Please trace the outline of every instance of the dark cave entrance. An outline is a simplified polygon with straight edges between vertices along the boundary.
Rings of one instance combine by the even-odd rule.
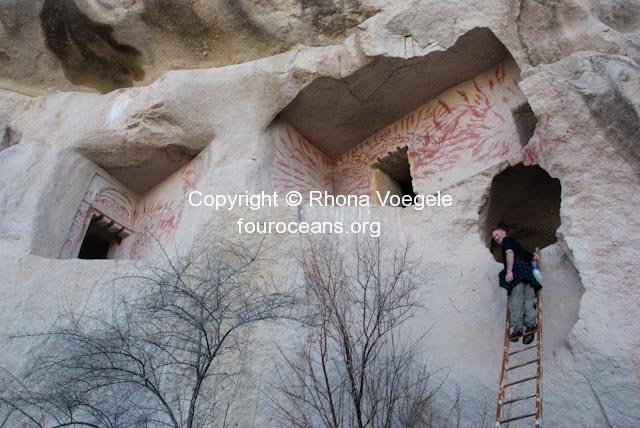
[[[118,236],[118,232],[110,230],[110,226],[114,222],[105,222],[103,217],[94,216],[89,225],[81,246],[78,256],[79,259],[108,259],[113,252],[113,249],[120,244],[122,239]]]
[[[537,119],[528,102],[522,104],[512,111],[512,115],[515,123],[521,146],[525,146],[534,134],[537,123]]]
[[[371,174],[372,190],[377,191],[383,196],[385,191],[400,196],[410,196],[412,200],[415,196],[409,162],[408,155],[408,146],[398,148],[395,152],[388,152],[387,156],[378,159],[371,166],[372,170]]]
[[[538,166],[526,166],[519,164],[504,170],[493,179],[488,200],[480,210],[480,230],[483,240],[496,259],[501,262],[501,252],[499,247],[491,238],[491,231],[496,227],[503,227],[509,235],[518,239],[523,246],[530,251],[550,245],[557,241],[556,232],[561,223],[560,216],[561,190],[560,181],[551,177],[547,172]]]

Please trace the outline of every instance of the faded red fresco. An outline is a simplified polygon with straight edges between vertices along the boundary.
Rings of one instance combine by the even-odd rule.
[[[100,174],[95,174],[89,184],[77,211],[60,254],[60,258],[72,258],[77,256],[88,227],[93,217],[102,215],[126,229],[128,235],[132,234],[134,215],[134,202],[131,196],[117,185],[111,182]]]
[[[539,163],[539,157],[537,152],[533,146],[529,145],[528,145],[523,148],[523,163],[525,166],[529,166],[538,165]]]
[[[275,190],[281,192],[292,190],[297,190],[306,194],[310,190],[325,190],[332,191],[331,160],[312,145],[288,123],[278,119],[269,129],[270,138],[268,150],[272,156],[269,160],[271,164],[269,168],[272,185]]]
[[[130,251],[130,258],[135,259],[142,258],[159,248],[159,245],[167,246],[174,238],[176,231],[181,225],[185,207],[187,206],[189,192],[195,188],[197,180],[196,173],[196,161],[195,159],[179,171],[178,178],[180,184],[178,194],[171,199],[171,195],[165,199],[157,200],[149,202],[143,201],[140,211],[135,213],[137,217],[136,226],[136,233]]]
[[[83,198],[77,211],[60,254],[59,258],[72,258],[77,257],[81,246],[81,244],[92,217],[94,213],[91,209],[91,205]]]
[[[408,146],[412,178],[416,180],[433,178],[455,168],[467,168],[473,164],[482,164],[507,157],[517,139],[509,110],[525,100],[517,85],[517,69],[502,64],[491,71],[445,93],[375,134],[336,160],[333,171],[335,194],[368,194],[370,190],[369,177],[369,165],[397,147]]]
[[[195,188],[197,179],[195,159],[177,173],[177,184],[175,180],[168,182],[166,191],[161,193],[161,199],[154,199],[148,196],[137,205],[128,192],[99,174],[95,175],[90,183],[77,211],[60,254],[60,258],[71,258],[77,256],[91,219],[97,215],[103,215],[128,230],[115,257],[128,255],[132,258],[141,258],[147,256],[160,245],[168,245],[174,238],[176,232],[182,224],[183,213],[188,201],[188,193]]]

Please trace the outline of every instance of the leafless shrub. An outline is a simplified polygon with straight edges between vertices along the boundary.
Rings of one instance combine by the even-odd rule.
[[[0,426],[13,428],[19,419],[37,427],[84,426],[97,427],[193,427],[226,425],[228,411],[237,392],[251,325],[293,316],[296,303],[294,295],[272,281],[266,271],[262,244],[251,248],[222,240],[200,254],[177,258],[165,256],[163,262],[146,269],[138,276],[125,278],[129,291],[106,316],[67,310],[50,331],[36,336],[44,340],[36,348],[25,375],[20,377],[4,373],[11,383],[0,394],[0,399],[5,411]],[[129,296],[133,290],[140,290],[134,297]]]
[[[279,369],[280,388],[284,398],[276,403],[284,425],[296,427],[418,428],[431,427],[432,401],[441,384],[433,381],[421,355],[421,340],[412,340],[402,328],[418,308],[417,301],[418,260],[411,260],[408,245],[400,249],[388,248],[377,240],[356,240],[352,248],[341,247],[336,240],[310,243],[303,257],[303,264],[308,290],[309,308],[308,333],[295,356],[281,350],[287,363]]]

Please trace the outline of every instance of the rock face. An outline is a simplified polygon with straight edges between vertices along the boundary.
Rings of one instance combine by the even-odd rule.
[[[0,4],[0,60],[2,64],[1,87],[20,92],[39,93],[52,86],[67,90],[78,89],[106,92],[119,88],[147,84],[157,79],[167,70],[214,67],[244,62],[286,51],[300,43],[313,46],[332,44],[352,32],[355,26],[374,14],[386,3],[382,0],[361,0],[312,2],[305,0],[277,1],[246,1],[206,0],[186,1],[140,0],[41,0],[26,2],[3,0]]]
[[[425,267],[422,310],[410,330],[415,333],[430,327],[426,342],[433,367],[447,367],[450,379],[443,401],[460,385],[463,402],[462,426],[479,426],[476,416],[496,403],[506,296],[495,282],[500,269],[488,247],[490,229],[502,220],[522,229],[513,232],[529,243],[543,242],[544,304],[544,422],[549,427],[635,427],[640,420],[639,265],[640,149],[640,1],[485,1],[480,2],[418,1],[192,1],[185,5],[155,0],[21,1],[0,0],[0,166],[0,309],[2,366],[18,369],[26,351],[8,338],[25,326],[44,326],[54,317],[60,301],[93,303],[102,297],[93,285],[131,272],[138,262],[153,260],[160,245],[188,250],[241,218],[285,221],[354,220],[380,221],[383,238],[413,241]],[[379,188],[406,191],[406,176],[417,195],[445,192],[454,197],[452,207],[420,210],[378,206],[218,211],[189,205],[188,193],[231,194],[319,190],[338,195],[366,195]],[[241,426],[278,426],[272,408],[260,388],[272,381],[277,354],[269,333],[257,331],[259,355],[253,356],[246,392],[232,418]],[[81,260],[77,258],[92,221],[99,216],[121,242],[109,250],[109,260]],[[292,270],[303,236],[273,235],[282,268]],[[504,176],[515,170],[511,186]]]

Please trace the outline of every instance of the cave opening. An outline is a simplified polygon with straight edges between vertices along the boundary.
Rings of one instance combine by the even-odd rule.
[[[488,200],[480,210],[480,230],[483,240],[494,256],[497,261],[502,261],[500,247],[491,238],[491,231],[496,227],[503,227],[509,236],[515,237],[527,250],[532,251],[537,247],[541,248],[557,242],[556,232],[561,222],[560,218],[561,186],[559,180],[551,177],[546,171],[538,166],[526,166],[519,164],[508,168],[495,176],[492,182]]]
[[[371,166],[371,182],[374,195],[378,192],[383,196],[387,192],[393,195],[404,196],[410,196],[412,201],[415,195],[408,156],[408,146],[403,147],[399,147],[396,151],[390,152],[384,157],[378,157],[376,161]],[[412,205],[410,203],[404,206]]]
[[[525,146],[534,134],[537,123],[537,119],[529,103],[525,102],[513,110],[512,113],[521,146]]]
[[[122,238],[118,235],[118,231],[123,228],[118,226],[112,221],[103,216],[94,216],[91,220],[84,238],[82,242],[78,256],[79,259],[109,259],[116,247],[120,245]]]
[[[510,53],[489,29],[477,28],[461,36],[452,48],[442,52],[407,58],[383,58],[361,66],[340,79],[327,76],[318,77],[300,91],[274,119],[266,133],[263,156],[268,184],[279,191],[320,189],[335,194],[369,195],[374,203],[379,201],[379,191],[397,197],[425,193],[425,189],[438,190],[456,184],[468,176],[480,172],[489,164],[496,165],[528,143],[535,130],[537,118],[519,88],[520,70]],[[496,156],[495,148],[499,145],[502,151]],[[493,121],[494,112],[500,120]],[[400,153],[391,156],[389,150]]]

